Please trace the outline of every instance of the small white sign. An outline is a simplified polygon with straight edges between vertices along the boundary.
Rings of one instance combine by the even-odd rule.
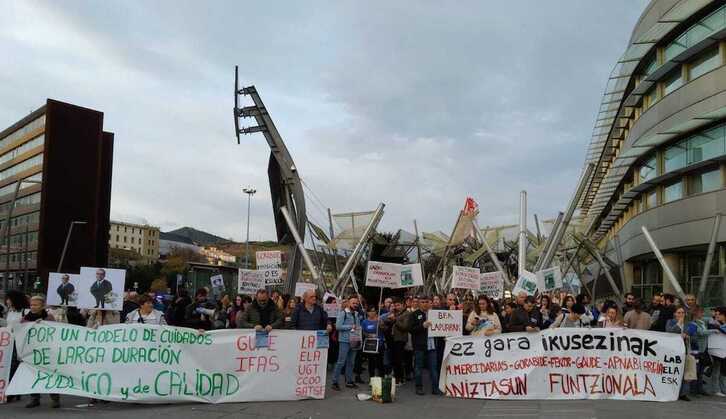
[[[262,272],[256,270],[238,269],[238,293],[245,295],[256,295],[257,290],[265,288],[265,283]]]
[[[76,274],[57,273],[49,273],[48,288],[46,293],[47,297],[47,304],[50,306],[77,306],[78,302],[79,294],[81,290],[80,281],[80,275]]]
[[[366,286],[369,286],[395,289],[419,286],[423,285],[423,277],[420,263],[412,264],[406,264],[404,265],[392,263],[369,261],[367,267],[366,282]]]
[[[524,271],[519,274],[519,277],[512,291],[515,296],[521,292],[524,292],[528,295],[535,295],[538,288],[537,280],[537,276],[533,273],[528,271]]]
[[[538,286],[541,290],[548,291],[559,289],[563,287],[563,281],[561,272],[559,267],[550,268],[536,272]]]
[[[428,337],[439,337],[462,336],[463,316],[463,310],[429,310],[427,319],[432,323],[428,331]]]
[[[296,283],[295,292],[295,296],[300,297],[302,297],[305,292],[309,290],[316,291],[317,287],[316,285],[311,283],[298,282]]]
[[[121,311],[123,304],[123,295],[126,270],[122,269],[99,268],[93,267],[81,267],[77,306],[79,308]]]
[[[479,292],[493,299],[499,299],[503,298],[504,285],[504,281],[501,272],[497,271],[495,272],[491,272],[481,273],[480,280],[481,278]]]
[[[479,268],[466,267],[462,266],[454,266],[452,273],[452,283],[451,288],[454,289],[459,288],[457,289],[479,290],[481,285],[480,282],[480,272]]]

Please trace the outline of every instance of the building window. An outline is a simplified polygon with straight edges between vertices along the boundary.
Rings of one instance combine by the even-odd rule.
[[[116,235],[116,242],[119,242],[119,235]]]
[[[687,163],[687,142],[681,142],[666,149],[664,155],[664,173],[666,173],[685,167]]]
[[[663,199],[664,203],[672,202],[673,201],[679,199],[683,197],[683,182],[680,180],[676,182],[665,186],[664,188]]]
[[[123,238],[124,243],[128,242],[127,241],[127,237],[125,235]]]
[[[652,86],[644,95],[643,106],[644,109],[648,109],[656,103],[658,99],[656,86]]]
[[[641,166],[639,170],[639,174],[641,183],[648,180],[652,179],[656,177],[657,171],[657,163],[656,156],[654,155]]]
[[[652,73],[656,70],[658,66],[657,61],[655,55],[653,55],[645,66],[643,72],[644,70],[644,74],[646,77]]]
[[[722,187],[721,172],[719,168],[713,170],[692,175],[689,178],[689,184],[688,191],[689,195],[712,191]]]
[[[719,49],[717,46],[702,53],[693,61],[689,65],[689,80],[692,80],[720,66],[722,63],[721,55],[719,53]]]
[[[666,76],[663,81],[663,96],[667,95],[674,91],[683,85],[682,69],[678,67]]]
[[[653,208],[657,206],[657,191],[658,190],[654,189],[647,194],[646,201],[646,206],[648,209]]]
[[[724,154],[724,148],[725,132],[726,126],[720,126],[699,134],[698,134],[690,138],[688,142],[689,156],[688,163],[692,164],[720,156]]]

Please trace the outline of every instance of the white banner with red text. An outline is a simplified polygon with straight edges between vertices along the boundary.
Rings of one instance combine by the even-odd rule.
[[[308,331],[274,330],[268,334],[245,329],[223,330],[200,333],[193,329],[139,324],[104,326],[94,329],[54,322],[26,323],[15,332],[18,355],[22,361],[10,384],[7,394],[50,393],[70,394],[106,400],[148,403],[196,402],[217,403],[257,401],[273,401],[324,398],[328,339],[324,332]]]
[[[450,397],[488,399],[611,399],[653,401],[672,401],[677,399],[683,375],[685,347],[681,335],[638,330],[616,329],[560,328],[534,333],[515,333],[483,337],[465,337],[447,338],[444,359],[441,367],[440,390]]]
[[[4,403],[6,400],[6,392],[8,385],[10,375],[11,365],[13,354],[13,336],[9,328],[5,327],[0,328],[0,403]]]

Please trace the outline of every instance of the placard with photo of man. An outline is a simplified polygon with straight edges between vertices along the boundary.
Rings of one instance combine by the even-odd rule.
[[[82,267],[80,275],[81,278],[78,291],[79,297],[78,307],[92,309],[121,311],[123,303],[123,294],[126,270],[118,269],[87,267]]]
[[[48,288],[46,293],[47,297],[47,304],[51,306],[76,306],[77,304],[80,279],[80,275],[76,274],[58,273],[49,273]]]

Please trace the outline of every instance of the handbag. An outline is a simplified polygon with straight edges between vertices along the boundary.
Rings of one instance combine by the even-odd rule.
[[[362,338],[361,333],[359,329],[355,329],[357,330],[351,330],[349,333],[349,341],[350,349],[353,350],[360,350],[362,346]]]

